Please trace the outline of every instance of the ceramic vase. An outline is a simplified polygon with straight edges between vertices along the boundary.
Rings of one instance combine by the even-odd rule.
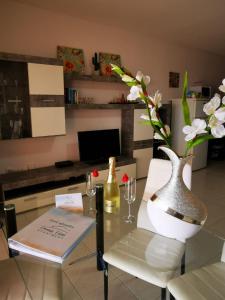
[[[205,222],[207,217],[207,209],[203,202],[190,191],[186,186],[183,180],[183,168],[191,156],[184,157],[180,157],[171,149],[165,146],[160,146],[159,149],[165,152],[170,158],[172,165],[172,174],[168,183],[155,193],[148,201],[147,208],[149,217],[157,233],[167,237],[174,238],[183,242],[187,239],[196,234],[201,228]]]

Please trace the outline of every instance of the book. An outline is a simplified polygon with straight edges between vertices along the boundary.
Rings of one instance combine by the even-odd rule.
[[[95,219],[78,214],[71,211],[60,208],[52,208],[44,214],[17,233],[8,239],[9,248],[28,254],[59,263],[63,263],[63,262],[80,242],[94,225],[95,223]]]

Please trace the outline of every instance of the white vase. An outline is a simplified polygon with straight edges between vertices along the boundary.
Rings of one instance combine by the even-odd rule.
[[[148,201],[147,208],[149,217],[156,231],[160,234],[167,237],[174,238],[183,242],[184,242],[189,238],[197,233],[205,223],[207,216],[207,210],[204,204],[188,189],[184,183],[182,175],[184,166],[190,157],[179,157],[169,148],[165,146],[158,147],[162,150],[170,157],[172,165],[172,174],[169,182],[154,194]]]

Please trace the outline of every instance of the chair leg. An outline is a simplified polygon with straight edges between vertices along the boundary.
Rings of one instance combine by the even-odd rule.
[[[108,264],[109,263],[105,262],[104,275],[104,300],[108,300]]]
[[[181,262],[181,274],[182,276],[185,272],[185,252],[184,252]]]
[[[161,288],[161,300],[166,300],[166,288]]]

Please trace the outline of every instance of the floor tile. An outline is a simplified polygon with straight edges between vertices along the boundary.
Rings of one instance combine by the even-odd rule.
[[[126,273],[124,273],[118,277],[129,290],[131,290],[134,295],[139,299],[143,300],[147,300],[151,299],[153,300],[157,299],[160,295],[161,289],[144,281],[137,278]]]

